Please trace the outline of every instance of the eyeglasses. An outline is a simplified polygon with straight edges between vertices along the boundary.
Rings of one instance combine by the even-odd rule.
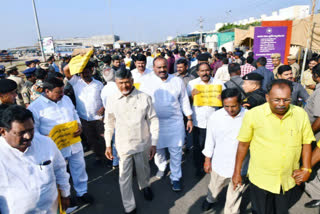
[[[275,98],[277,99],[271,99],[271,101],[277,103],[281,103],[281,101],[285,103],[291,103],[292,99],[290,98],[285,99],[281,99]]]

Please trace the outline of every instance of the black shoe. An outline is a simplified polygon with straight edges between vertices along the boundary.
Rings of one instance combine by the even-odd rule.
[[[90,194],[86,193],[80,197],[77,197],[78,201],[82,204],[92,204],[94,201],[94,199]]]
[[[320,200],[313,200],[311,201],[307,203],[306,202],[304,206],[307,208],[312,208],[319,207],[320,205]]]
[[[205,199],[203,203],[202,204],[202,211],[207,211],[211,209],[212,209],[212,208],[214,204],[215,203],[210,203]]]
[[[125,212],[125,214],[136,214],[137,209],[136,208],[130,212]]]
[[[147,188],[142,189],[142,191],[144,195],[145,200],[151,201],[153,198],[153,193],[150,187],[145,187]]]

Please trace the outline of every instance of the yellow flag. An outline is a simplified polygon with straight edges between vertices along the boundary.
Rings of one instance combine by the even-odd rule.
[[[76,132],[78,128],[78,124],[76,120],[75,121],[69,122],[62,124],[57,125],[54,127],[53,127],[48,136],[55,142],[59,150],[81,141],[81,140],[80,136],[76,137],[73,136],[74,132]]]
[[[61,194],[59,190],[58,191],[58,200],[59,206],[58,204],[58,209],[57,213],[60,214],[66,214],[66,212],[62,209],[61,198]]]
[[[138,90],[139,90],[141,83],[134,83],[133,86]]]
[[[196,88],[199,92],[199,94],[195,95],[194,98],[193,105],[196,106],[204,106],[221,107],[222,105],[221,97],[222,89],[222,85],[195,85],[195,90]]]
[[[79,73],[81,73],[87,64],[90,58],[93,53],[93,49],[87,51],[84,55],[80,54],[72,58],[69,63],[70,73],[72,75]]]

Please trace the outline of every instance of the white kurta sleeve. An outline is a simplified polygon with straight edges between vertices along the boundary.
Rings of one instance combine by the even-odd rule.
[[[51,150],[54,152],[54,156],[53,163],[54,171],[56,178],[56,182],[60,191],[62,197],[66,197],[70,196],[70,187],[69,180],[70,176],[67,171],[66,167],[66,163],[61,153],[51,139],[48,138],[48,140],[52,141],[52,146]]]
[[[214,124],[213,117],[211,116],[208,121],[206,131],[206,135],[205,144],[204,148],[202,152],[205,157],[212,158],[212,157],[214,153],[214,149],[216,144],[214,132],[215,128],[214,129]]]
[[[156,114],[154,107],[152,103],[152,101],[151,97],[148,97],[147,100],[148,103],[147,118],[146,118],[149,124],[150,124],[151,140],[152,146],[156,146],[159,138],[159,120]]]
[[[107,105],[105,111],[104,126],[105,132],[104,130],[104,135],[106,146],[107,147],[111,147],[111,143],[114,132],[115,126],[115,118],[114,114],[112,110],[112,105],[110,104],[114,102],[107,102]]]
[[[29,104],[28,111],[29,109],[32,113],[34,121],[34,128],[36,132],[40,133],[40,118],[38,112],[33,108],[37,107],[35,106],[31,104],[30,106]]]
[[[179,99],[179,103],[180,101],[181,108],[185,116],[189,116],[192,115],[192,110],[191,108],[189,99],[187,91],[185,86],[182,81],[182,79],[180,83],[181,87],[181,93]]]

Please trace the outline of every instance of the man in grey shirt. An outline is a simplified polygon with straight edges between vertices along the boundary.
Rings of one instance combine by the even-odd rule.
[[[291,104],[298,105],[299,98],[306,102],[309,97],[309,95],[305,88],[299,83],[295,82],[293,82],[294,78],[293,79],[293,74],[291,66],[287,65],[281,65],[278,69],[278,78],[280,79],[284,79],[288,80],[292,82],[293,89],[291,97]]]
[[[240,76],[241,74],[241,68],[240,64],[236,63],[230,63],[228,67],[228,71],[230,76],[230,80],[225,83],[225,87],[228,88],[236,88],[241,92],[242,98],[243,100],[246,96],[246,95],[243,89],[242,90],[243,80]]]
[[[273,72],[272,72],[265,67],[267,63],[267,61],[265,57],[259,57],[256,64],[258,68],[254,71],[251,72],[256,73],[257,73],[263,76],[264,77],[262,81],[262,86],[261,88],[265,91],[267,91],[267,86],[274,80],[274,76]]]
[[[188,61],[184,58],[180,58],[182,59],[177,60],[176,64],[177,68],[177,72],[173,74],[176,75],[174,76],[180,77],[183,81],[186,87],[190,80],[192,80],[196,78],[191,74],[188,71]]]

